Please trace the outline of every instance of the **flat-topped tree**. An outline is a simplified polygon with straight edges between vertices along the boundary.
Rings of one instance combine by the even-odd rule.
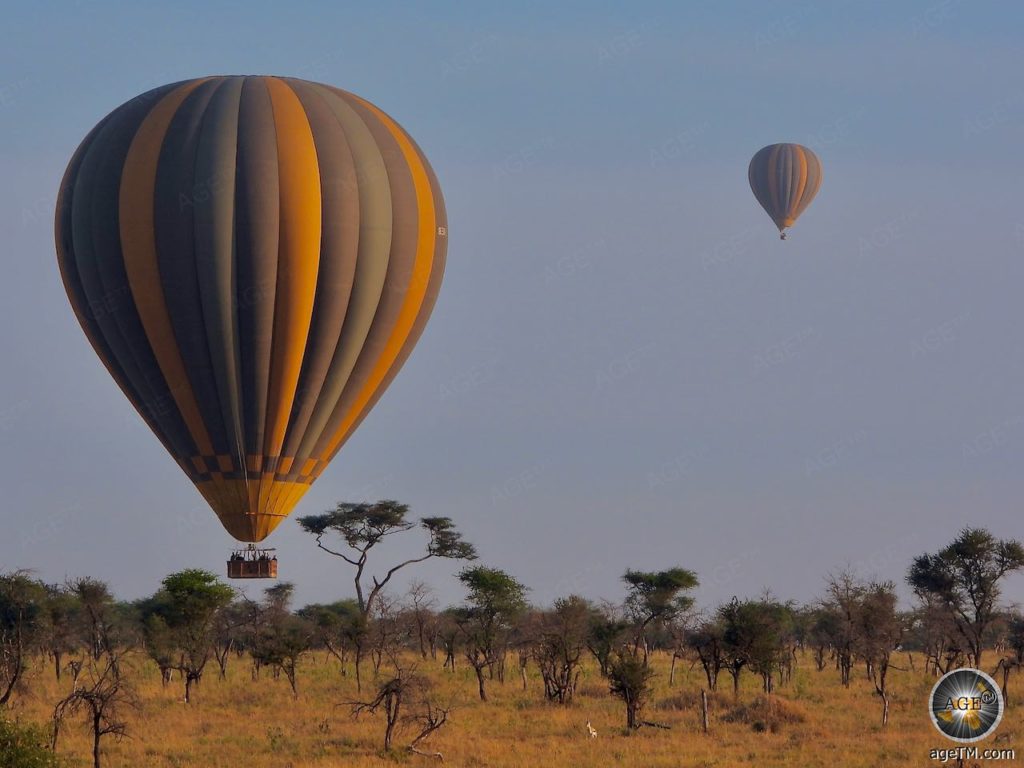
[[[739,696],[739,681],[742,670],[746,668],[761,676],[764,694],[773,694],[775,674],[784,668],[792,654],[793,632],[793,612],[791,604],[778,602],[767,593],[762,599],[741,601],[735,597],[728,603],[719,607],[716,613],[717,622],[721,629],[721,652],[722,666],[732,675],[734,696]]]
[[[694,599],[684,593],[700,585],[696,574],[689,570],[675,567],[663,571],[649,572],[629,570],[622,577],[627,586],[626,610],[634,625],[634,655],[638,655],[639,649],[643,647],[643,658],[646,664],[647,652],[646,632],[651,625],[661,622],[670,622],[692,607]]]
[[[319,548],[343,560],[356,568],[354,580],[357,601],[364,616],[368,616],[381,591],[398,571],[410,565],[436,557],[460,560],[474,560],[476,555],[475,547],[464,540],[449,517],[425,517],[420,519],[418,526],[429,535],[424,555],[401,562],[388,569],[382,578],[371,575],[372,587],[366,588],[364,578],[370,551],[386,538],[416,528],[417,523],[408,519],[409,506],[392,500],[382,500],[375,503],[338,503],[336,509],[322,514],[298,518],[298,522],[304,530],[314,535]],[[340,537],[351,551],[340,551],[325,544],[324,536],[334,534]]]
[[[175,661],[154,658],[158,663],[169,663],[183,674],[185,684],[184,702],[189,704],[193,685],[200,681],[213,647],[218,617],[231,603],[235,593],[231,587],[221,582],[215,574],[199,569],[186,569],[163,578],[161,589],[151,597],[138,602],[139,614],[145,626],[150,653],[159,648],[164,657],[169,649]]]
[[[500,660],[514,622],[527,608],[526,597],[527,588],[512,576],[500,569],[478,566],[464,568],[457,576],[468,591],[466,604],[453,613],[465,640],[464,651],[467,659],[473,667],[478,681],[478,692],[481,701],[487,701],[484,670],[492,670]]]
[[[365,583],[366,571],[370,551],[387,538],[417,528],[417,523],[408,519],[409,506],[392,500],[381,500],[375,503],[338,503],[335,509],[322,514],[302,517],[297,521],[304,530],[314,535],[319,548],[343,560],[355,568],[354,583],[361,620],[354,641],[357,689],[361,690],[361,665],[365,648],[366,633],[372,612],[381,592],[397,572],[406,567],[436,557],[471,561],[476,558],[475,547],[463,540],[449,517],[426,517],[419,520],[418,527],[427,532],[428,538],[424,555],[400,562],[387,570],[381,579],[370,573],[371,586]],[[338,536],[350,550],[346,552],[325,543],[324,538],[329,535]]]
[[[1024,545],[1015,540],[997,540],[988,530],[965,528],[954,541],[935,554],[924,554],[915,558],[908,572],[907,580],[922,601],[933,601],[943,606],[968,648],[973,666],[980,668],[986,631],[992,624],[998,613],[1002,579],[1008,574],[1024,569]]]

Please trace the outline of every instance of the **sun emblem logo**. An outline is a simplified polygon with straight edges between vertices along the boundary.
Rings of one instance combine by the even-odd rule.
[[[930,715],[937,729],[949,739],[963,743],[975,742],[988,736],[998,725],[1003,715],[1004,705],[1000,689],[992,678],[980,670],[969,668],[961,668],[949,672],[938,681],[932,690],[930,701]]]

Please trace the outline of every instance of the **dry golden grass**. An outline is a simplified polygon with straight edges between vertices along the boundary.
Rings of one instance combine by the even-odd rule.
[[[860,672],[849,690],[841,688],[836,670],[815,671],[808,657],[798,667],[791,683],[778,688],[769,712],[757,678],[745,675],[738,705],[733,701],[730,678],[723,674],[720,691],[711,697],[711,733],[705,736],[699,729],[698,696],[704,679],[701,671],[680,664],[674,688],[667,687],[667,658],[658,656],[656,694],[644,717],[671,725],[673,730],[646,728],[630,735],[623,732],[624,713],[621,704],[610,696],[592,664],[586,667],[578,700],[566,707],[544,704],[539,680],[532,670],[526,692],[516,676],[490,686],[491,702],[478,702],[471,670],[463,664],[453,675],[439,669],[439,662],[421,662],[418,667],[433,680],[442,700],[455,702],[449,724],[424,745],[444,753],[446,765],[467,766],[571,768],[597,766],[687,767],[726,766],[876,767],[928,765],[930,748],[954,746],[939,736],[927,716],[927,696],[935,680],[911,671],[891,671],[892,706],[889,727],[880,726],[880,701]],[[365,714],[355,721],[342,703],[356,698],[354,679],[341,677],[338,664],[321,653],[302,660],[298,700],[293,699],[284,677],[275,680],[267,670],[253,683],[247,660],[233,659],[225,682],[211,664],[192,704],[183,705],[177,680],[164,690],[155,667],[137,655],[128,674],[140,700],[140,709],[128,712],[130,738],[105,743],[106,766],[139,768],[289,768],[436,764],[430,759],[401,752],[381,753],[382,718]],[[13,707],[15,716],[40,723],[49,720],[53,705],[70,685],[69,677],[58,687],[51,668],[39,662]],[[60,752],[84,766],[90,753],[90,737],[80,720],[65,726]],[[1022,731],[1022,712],[1010,706],[997,733],[1012,734]],[[588,739],[585,724],[590,719],[600,736]]]

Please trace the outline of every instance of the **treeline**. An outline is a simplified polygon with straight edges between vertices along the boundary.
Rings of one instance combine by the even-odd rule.
[[[212,573],[191,569],[168,575],[154,595],[134,602],[119,601],[104,583],[85,577],[59,585],[45,584],[26,572],[0,573],[0,706],[6,705],[27,686],[25,672],[32,660],[44,659],[69,693],[55,703],[50,748],[56,750],[62,725],[70,717],[81,716],[93,731],[94,765],[100,766],[102,739],[124,735],[135,694],[122,671],[129,654],[144,653],[159,668],[164,686],[179,685],[186,703],[205,676],[226,677],[230,664],[245,664],[253,681],[266,674],[284,678],[299,697],[302,659],[316,651],[331,654],[364,700],[350,702],[354,712],[384,712],[386,749],[391,747],[400,719],[417,724],[407,748],[418,753],[424,739],[447,722],[449,707],[437,701],[426,678],[418,670],[432,663],[452,673],[463,664],[473,671],[474,695],[486,702],[491,685],[514,684],[527,688],[529,677],[539,678],[544,700],[567,705],[578,696],[582,665],[588,656],[622,706],[627,729],[660,725],[643,717],[652,689],[652,652],[670,655],[669,685],[673,684],[678,661],[700,666],[709,692],[718,690],[723,677],[737,696],[743,675],[755,676],[767,697],[789,682],[798,654],[809,653],[819,673],[832,669],[846,687],[859,666],[879,697],[883,725],[889,718],[888,672],[899,663],[934,676],[960,666],[977,666],[999,675],[1005,692],[1012,671],[1024,664],[1024,614],[1002,603],[1001,587],[1006,575],[1024,568],[1024,547],[978,529],[965,529],[945,549],[915,558],[905,577],[917,598],[912,610],[899,610],[895,583],[866,580],[846,571],[828,576],[820,599],[803,606],[767,595],[698,610],[690,593],[699,585],[699,575],[684,568],[624,571],[625,600],[597,602],[570,594],[543,608],[529,604],[527,587],[512,574],[475,563],[477,554],[446,517],[410,521],[407,506],[387,501],[374,504],[341,504],[329,513],[299,519],[321,549],[340,559],[351,572],[355,595],[330,603],[293,606],[293,585],[277,582],[255,600],[242,596]],[[428,584],[414,580],[403,595],[387,588],[396,573],[435,556],[466,562],[457,575],[466,595],[459,604],[442,608]],[[418,532],[425,538],[423,555],[395,564],[373,563],[377,544],[391,536]]]

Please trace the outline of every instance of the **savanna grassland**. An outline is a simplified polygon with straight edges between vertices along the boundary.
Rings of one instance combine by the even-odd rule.
[[[955,746],[936,733],[927,715],[927,697],[935,679],[922,673],[922,659],[916,659],[913,672],[905,653],[892,658],[890,723],[882,728],[880,702],[862,668],[855,668],[850,688],[843,688],[835,668],[817,671],[810,654],[800,656],[791,680],[779,686],[768,703],[762,694],[760,677],[744,674],[739,699],[734,700],[728,675],[723,674],[710,701],[710,732],[705,736],[700,729],[699,691],[706,682],[701,669],[679,661],[674,686],[668,687],[669,655],[655,654],[654,696],[644,710],[644,718],[671,726],[671,731],[649,727],[627,734],[622,702],[612,697],[592,660],[585,663],[576,699],[566,706],[545,703],[539,674],[530,666],[525,691],[517,672],[490,684],[488,703],[478,700],[473,670],[461,661],[454,674],[441,669],[441,659],[424,661],[410,654],[402,661],[430,680],[436,700],[452,707],[448,723],[420,746],[444,754],[444,765],[510,767],[649,766],[820,766],[857,768],[938,764],[929,758],[931,748]],[[338,661],[321,652],[304,654],[298,670],[298,698],[294,698],[284,676],[275,679],[268,668],[254,682],[247,657],[231,658],[225,680],[219,680],[216,668],[207,670],[189,705],[182,702],[183,687],[176,677],[164,688],[157,667],[141,652],[126,656],[123,674],[138,703],[123,711],[128,737],[104,739],[104,765],[153,768],[260,768],[437,764],[435,760],[403,751],[412,735],[401,731],[390,754],[381,751],[385,719],[381,711],[352,718],[350,701],[369,698],[375,686],[371,664],[366,664],[363,695],[358,695],[352,675],[342,676]],[[70,676],[57,683],[50,663],[34,661],[7,714],[25,722],[48,723],[54,704],[71,689]],[[91,765],[91,737],[82,714],[68,720],[61,734],[59,752],[73,765]],[[981,745],[1013,748],[1016,734],[1024,731],[1024,713],[1010,705],[995,736]],[[587,721],[599,732],[597,738],[588,738]],[[1010,678],[1009,693],[1013,698],[1016,680]],[[388,673],[386,662],[378,682]]]

